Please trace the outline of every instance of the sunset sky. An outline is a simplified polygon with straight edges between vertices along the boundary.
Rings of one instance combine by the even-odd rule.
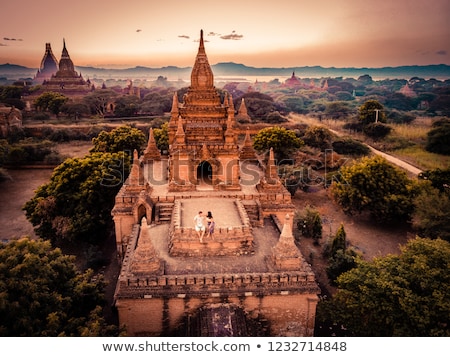
[[[256,67],[286,67],[319,65],[326,67],[378,67],[407,65],[450,64],[450,0],[382,0],[374,1],[352,0],[298,0],[256,1],[234,0],[217,1],[205,0],[65,0],[25,0],[21,1],[2,1],[0,8],[0,64],[11,63],[38,68],[45,51],[45,43],[50,42],[55,56],[60,59],[64,37],[70,56],[76,66],[94,66],[108,68],[119,68],[139,66],[157,67],[168,66],[192,66],[197,51],[200,29],[204,30],[205,45],[210,64],[221,62],[234,62]]]

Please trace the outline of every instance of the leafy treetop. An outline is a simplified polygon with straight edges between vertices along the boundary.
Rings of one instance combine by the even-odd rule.
[[[128,126],[121,126],[109,132],[105,131],[100,132],[98,136],[92,140],[93,144],[93,148],[89,152],[105,152],[114,153],[124,151],[128,153],[132,158],[132,154],[135,149],[140,152],[146,142],[146,136],[141,130]]]
[[[281,127],[276,126],[274,127],[264,128],[257,133],[254,138],[253,145],[254,149],[260,152],[270,150],[270,148],[273,148],[275,154],[279,160],[288,159],[291,153],[303,145],[303,141],[297,137],[294,131]]]
[[[83,158],[72,158],[66,160],[54,170],[49,182],[38,188],[34,197],[25,204],[24,208],[27,217],[34,226],[37,233],[41,238],[48,239],[54,242],[58,239],[73,241],[83,241],[98,244],[105,235],[106,228],[111,221],[111,211],[114,205],[114,199],[129,172],[129,157],[124,153],[94,153]]]
[[[340,182],[333,182],[331,189],[333,197],[346,213],[351,214],[355,212],[359,213],[368,212],[379,222],[389,222],[404,221],[408,219],[414,208],[413,199],[417,188],[413,181],[408,178],[406,173],[395,167],[380,155],[373,157],[365,157],[357,161],[352,165],[342,167],[340,171]]]
[[[94,277],[93,271],[89,270],[80,274],[76,269],[73,256],[63,255],[60,249],[53,249],[49,241],[33,240],[23,238],[6,244],[0,244],[0,316],[0,336],[28,337],[47,336],[117,336],[118,330],[113,326],[107,326],[102,317],[102,307],[104,303],[103,291],[105,284],[101,277]]]
[[[450,257],[450,243],[440,239],[432,240],[425,238],[416,238],[408,242],[402,249],[400,255],[389,255],[385,257],[376,258],[369,262],[358,260],[357,267],[340,275],[337,279],[339,289],[332,299],[319,304],[318,313],[319,318],[331,321],[334,326],[342,326],[346,328],[336,332],[337,335],[353,336],[388,337],[427,337],[450,336],[450,271],[449,267]]]

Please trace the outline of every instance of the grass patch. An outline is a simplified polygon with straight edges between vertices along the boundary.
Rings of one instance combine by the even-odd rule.
[[[401,159],[423,170],[433,170],[438,168],[443,169],[450,167],[450,156],[442,155],[428,152],[419,146],[415,145],[393,151],[392,154]]]
[[[393,129],[392,133],[386,138],[387,149],[390,153],[403,160],[423,170],[430,170],[439,168],[443,169],[450,166],[450,156],[443,155],[429,152],[425,150],[425,147],[427,139],[427,134],[432,127],[432,118],[420,118],[409,124],[389,124]]]
[[[403,139],[410,140],[416,142],[421,142],[426,140],[427,134],[431,127],[422,126],[418,126],[410,124],[388,124],[393,130],[391,135],[395,137],[399,137]]]

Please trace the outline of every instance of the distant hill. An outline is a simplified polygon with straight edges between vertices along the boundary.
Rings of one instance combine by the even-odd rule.
[[[350,78],[357,78],[362,75],[368,74],[375,79],[393,78],[402,79],[409,79],[413,77],[444,79],[450,79],[450,66],[442,64],[438,65],[386,67],[380,68],[352,68],[354,67],[343,68],[314,66],[271,68],[259,68],[231,62],[212,64],[212,69],[216,78],[219,77],[233,77],[242,78],[259,76],[264,77],[289,77],[294,71],[297,77],[310,78],[323,78],[328,77],[335,78],[339,77]],[[166,77],[170,80],[176,80],[178,79],[189,80],[192,67],[184,67],[168,66],[159,68],[155,68],[139,66],[133,68],[117,69],[100,68],[77,66],[76,70],[82,74],[85,78],[113,79],[156,78],[160,76]],[[6,63],[7,64],[0,64],[0,76],[9,80],[15,80],[29,78],[33,78],[38,68],[30,68],[18,65]]]
[[[5,63],[7,64],[0,64],[0,78],[6,78],[12,80],[25,79],[29,78],[33,78],[37,71],[37,68],[35,69],[22,66],[13,64]]]

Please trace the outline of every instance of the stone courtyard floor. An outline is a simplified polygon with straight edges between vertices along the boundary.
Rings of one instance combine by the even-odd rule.
[[[169,255],[168,248],[169,224],[162,224],[153,226],[150,231],[152,242],[159,255],[159,257],[165,261],[165,274],[169,275],[186,274],[201,274],[226,273],[233,274],[251,272],[268,272],[265,256],[270,255],[271,250],[275,245],[278,240],[280,233],[270,219],[266,219],[263,227],[254,227],[253,230],[255,250],[253,254],[236,256],[195,257],[173,257]]]
[[[207,212],[211,211],[217,227],[229,227],[242,225],[241,219],[235,205],[235,199],[230,198],[208,197],[201,197],[197,198],[193,198],[186,200],[181,200],[181,226],[186,227],[193,227],[193,218],[201,209],[206,217]]]

